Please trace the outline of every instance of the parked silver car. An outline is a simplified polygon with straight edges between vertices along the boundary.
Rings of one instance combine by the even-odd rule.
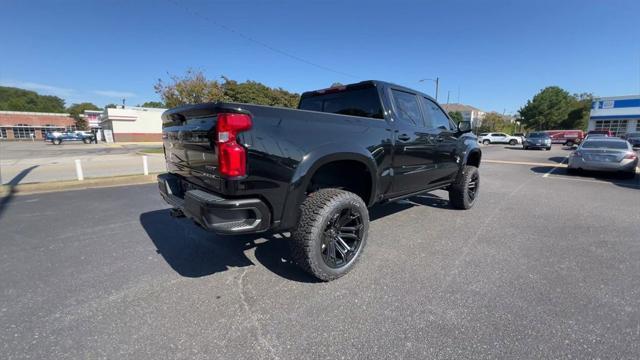
[[[618,138],[609,138],[601,137],[587,139],[572,153],[569,159],[568,172],[574,172],[577,170],[585,170],[615,172],[622,172],[630,177],[634,177],[638,161],[638,156],[629,143],[625,140]]]

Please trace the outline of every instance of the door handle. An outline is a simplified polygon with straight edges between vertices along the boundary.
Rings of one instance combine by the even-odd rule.
[[[398,140],[404,141],[408,141],[412,138],[408,135],[406,134],[402,134],[398,136]]]

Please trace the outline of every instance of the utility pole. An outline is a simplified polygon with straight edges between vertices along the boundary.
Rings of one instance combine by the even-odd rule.
[[[448,90],[447,93],[447,104],[449,104],[450,100],[450,90]]]

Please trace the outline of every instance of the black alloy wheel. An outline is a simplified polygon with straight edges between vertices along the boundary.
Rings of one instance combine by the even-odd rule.
[[[354,211],[350,206],[339,210],[330,218],[324,230],[324,234],[321,245],[321,252],[324,263],[330,268],[337,269],[348,265],[358,252],[362,242],[363,230],[362,216],[358,211]]]

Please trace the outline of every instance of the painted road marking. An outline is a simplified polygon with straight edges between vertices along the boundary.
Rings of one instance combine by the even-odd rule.
[[[557,169],[557,167],[553,167],[552,169],[543,175],[543,178],[546,178]],[[570,155],[567,155],[559,165],[563,165],[565,161],[567,161],[568,160]],[[566,168],[566,165],[565,166]]]
[[[550,163],[528,162],[515,161],[497,160],[484,160],[483,158],[482,162],[487,163],[505,164],[518,165],[542,166],[549,167],[567,167],[567,165],[566,164],[558,163]],[[565,159],[564,158],[563,163]]]

